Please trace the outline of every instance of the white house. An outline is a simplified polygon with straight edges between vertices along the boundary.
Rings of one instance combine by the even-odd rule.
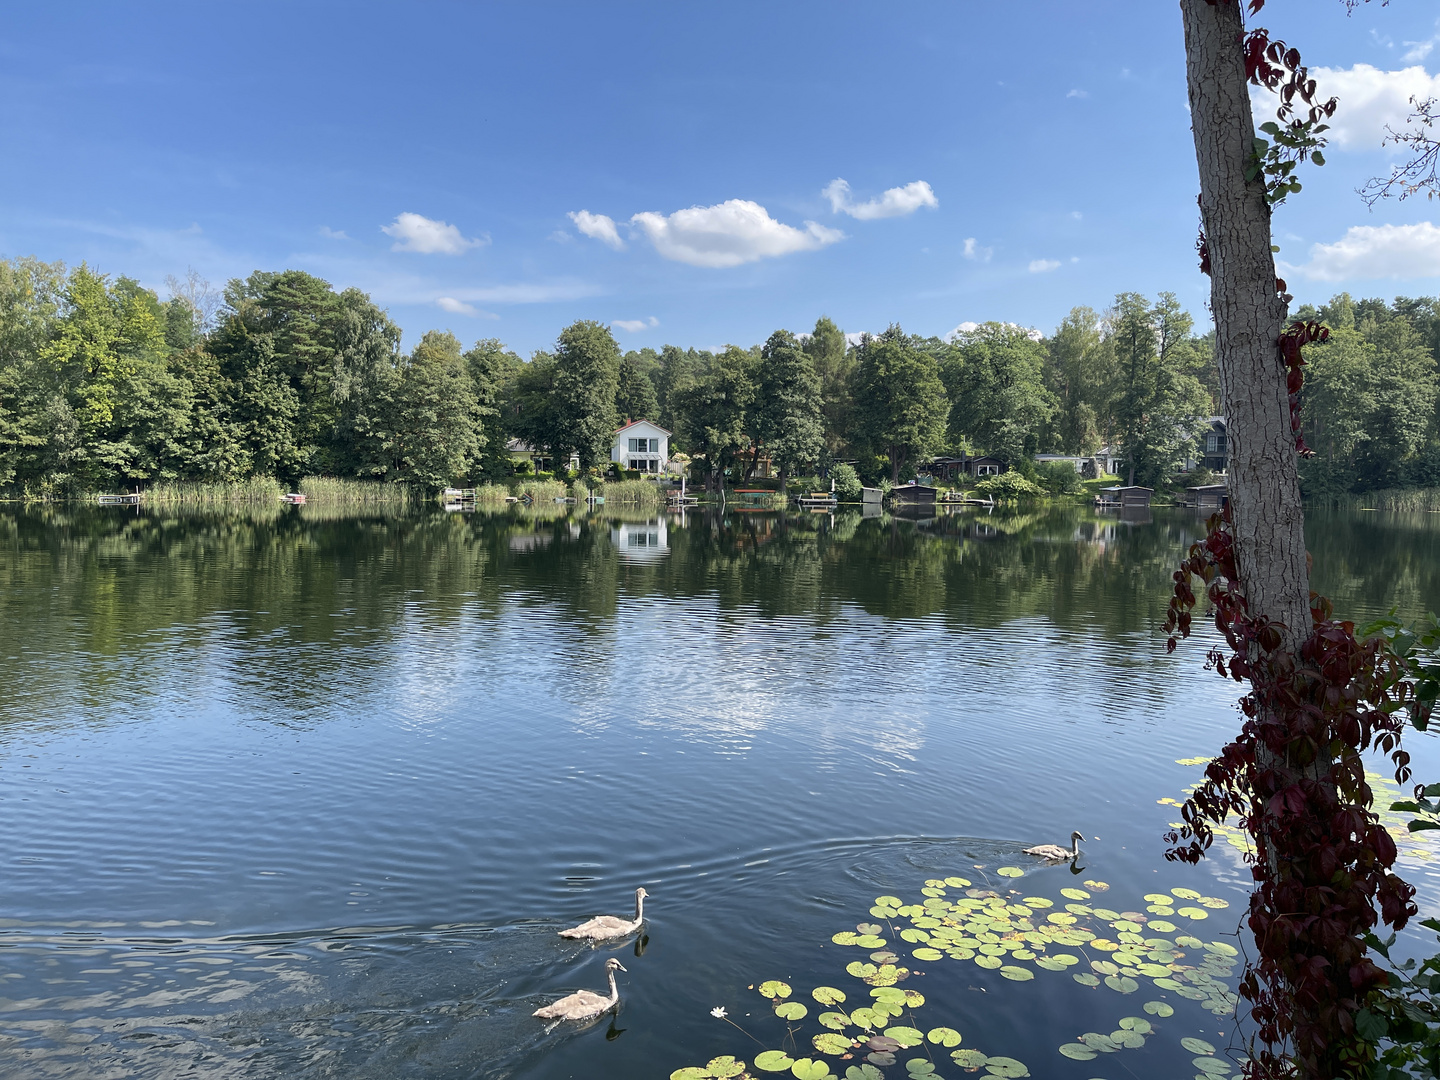
[[[646,419],[632,422],[616,430],[610,459],[624,469],[656,474],[665,470],[669,459],[669,432]]]

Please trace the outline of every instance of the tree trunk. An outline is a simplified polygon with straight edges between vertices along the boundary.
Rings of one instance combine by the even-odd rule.
[[[1281,624],[1284,647],[1293,651],[1310,632],[1309,585],[1294,437],[1291,427],[1286,374],[1277,345],[1288,309],[1278,295],[1271,247],[1270,210],[1265,201],[1263,178],[1245,181],[1254,132],[1244,64],[1241,0],[1181,0],[1185,34],[1189,99],[1201,188],[1202,218],[1211,264],[1211,307],[1216,326],[1216,352],[1225,420],[1230,440],[1229,487],[1237,561],[1250,614]]]

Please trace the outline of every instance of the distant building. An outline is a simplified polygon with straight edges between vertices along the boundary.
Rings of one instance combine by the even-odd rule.
[[[670,432],[647,420],[629,422],[616,431],[611,453],[611,461],[616,463],[623,469],[648,473],[658,473],[666,471],[669,460],[669,444]]]
[[[1202,427],[1200,439],[1200,456],[1198,460],[1199,465],[1214,472],[1227,472],[1228,458],[1228,434],[1224,418],[1220,416],[1210,416]]]
[[[1003,459],[987,455],[974,456],[965,454],[960,456],[943,456],[934,458],[923,467],[922,471],[938,479],[953,480],[962,475],[981,477],[996,475],[1007,471],[1007,466]]]
[[[537,450],[521,440],[513,438],[507,441],[506,450],[512,463],[528,462],[536,472],[552,470],[554,458],[544,450]],[[572,453],[569,462],[569,468],[579,470],[579,453]]]

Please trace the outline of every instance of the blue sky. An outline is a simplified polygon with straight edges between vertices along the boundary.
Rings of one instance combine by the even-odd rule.
[[[452,329],[465,343],[494,335],[526,355],[578,317],[610,322],[623,346],[754,344],[779,327],[806,331],[823,312],[852,333],[899,323],[912,332],[940,335],[967,321],[1006,320],[1050,331],[1073,305],[1106,306],[1118,290],[1175,291],[1202,322],[1207,287],[1194,262],[1196,176],[1187,115],[1179,8],[1170,0],[776,4],[349,3],[86,3],[9,5],[0,34],[0,254],[80,262],[157,287],[192,267],[216,284],[256,269],[298,268],[371,293],[414,341],[428,328]],[[1385,122],[1403,123],[1409,92],[1440,93],[1440,22],[1433,4],[1403,0],[1346,14],[1340,0],[1270,0],[1260,21],[1295,46],[1342,102],[1328,166],[1304,171],[1305,190],[1277,213],[1276,235],[1296,299],[1322,299],[1339,290],[1386,297],[1440,292],[1440,203],[1413,199],[1368,210],[1353,190],[1396,159],[1379,147]]]

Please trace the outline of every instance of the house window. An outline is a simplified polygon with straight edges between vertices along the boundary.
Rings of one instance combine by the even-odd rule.
[[[1219,436],[1216,434],[1207,434],[1205,442],[1205,449],[1207,454],[1216,454],[1219,450]]]
[[[998,475],[1000,471],[999,465],[993,464],[982,464],[976,466],[976,475],[981,476]]]

